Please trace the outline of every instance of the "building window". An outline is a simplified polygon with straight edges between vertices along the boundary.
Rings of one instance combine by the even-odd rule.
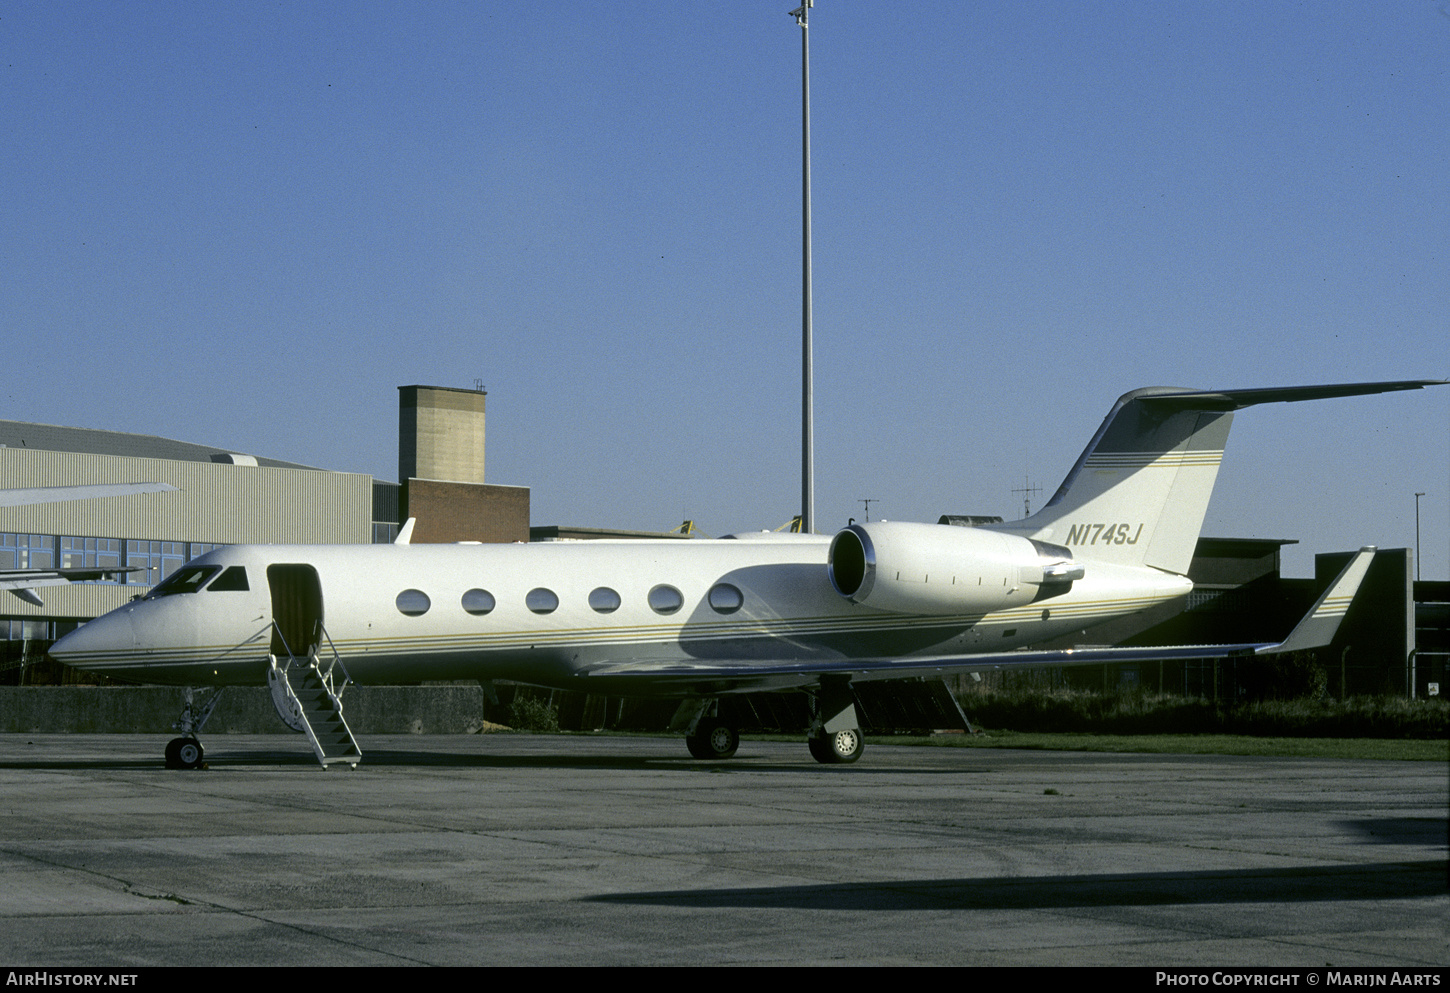
[[[126,541],[126,560],[124,564],[129,567],[139,567],[139,571],[128,573],[127,583],[134,585],[155,586],[188,560],[187,543],[176,541],[152,541],[132,539]]]
[[[60,536],[60,554],[61,568],[70,569],[83,569],[120,568],[122,564],[122,544],[121,539],[72,536]]]
[[[0,537],[0,569],[7,570],[42,569],[55,569],[56,537],[51,535],[12,533],[2,533]]]
[[[212,550],[227,547],[224,543],[140,540],[85,536],[0,533],[0,570],[49,569],[117,569],[135,567],[135,571],[109,579],[86,581],[151,587],[158,584],[183,564]]]

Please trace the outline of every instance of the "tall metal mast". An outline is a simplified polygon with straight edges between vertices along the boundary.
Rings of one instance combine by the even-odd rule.
[[[807,14],[814,0],[805,0],[802,6],[790,12],[802,30],[803,143],[802,147],[803,177],[803,300],[802,361],[802,492],[800,532],[814,533],[813,408],[811,229],[810,156],[809,53]]]
[[[1415,517],[1416,525],[1415,529],[1416,535],[1415,553],[1416,581],[1421,580],[1420,532],[1420,498],[1427,494],[1424,492],[1417,492],[1414,494],[1415,500]]]

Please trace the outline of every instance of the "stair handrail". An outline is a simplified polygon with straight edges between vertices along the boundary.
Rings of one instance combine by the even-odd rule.
[[[269,624],[269,628],[274,632],[284,648],[289,659],[296,658],[289,645],[277,621],[274,618]]]
[[[330,693],[339,699],[347,686],[353,684],[348,671],[325,626],[319,623],[318,627],[320,638],[313,650],[312,658],[317,667],[319,675]],[[322,643],[325,639],[331,658],[324,669],[322,658]],[[334,668],[340,669],[343,677],[342,685],[335,688],[332,674]]]
[[[321,639],[313,648],[307,660],[316,666],[320,677],[326,685],[330,693],[340,697],[341,693],[352,681],[340,654],[324,626],[319,623],[318,628]],[[295,654],[275,618],[263,631],[270,629],[275,631],[290,660],[303,658]],[[334,690],[332,671],[335,668],[341,669],[343,676],[342,686]],[[324,639],[331,656],[325,663],[322,655],[322,643]],[[242,644],[248,643],[259,637],[262,632],[259,632]]]
[[[250,636],[237,644],[226,649],[216,656],[214,661],[220,661],[230,654],[256,642],[271,629],[276,627],[274,621],[261,628]]]

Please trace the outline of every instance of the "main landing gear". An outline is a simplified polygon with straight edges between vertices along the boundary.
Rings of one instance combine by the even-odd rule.
[[[812,733],[807,740],[808,747],[812,756],[819,762],[825,764],[844,764],[853,763],[859,759],[864,748],[864,738],[859,728],[847,728],[833,732]]]
[[[810,752],[817,761],[824,764],[849,764],[858,760],[864,748],[864,739],[857,714],[855,697],[848,678],[828,677],[822,679],[817,689],[811,693],[812,721],[807,740]]]
[[[704,760],[718,760],[731,758],[735,755],[739,744],[738,730],[714,718],[707,718],[699,722],[694,731],[686,737],[687,747],[693,757]]]
[[[812,732],[807,739],[808,749],[816,761],[825,764],[848,764],[858,760],[864,748],[864,738],[859,728],[851,727],[832,732]],[[738,729],[712,719],[700,723],[695,732],[686,736],[686,744],[693,758],[704,760],[722,760],[734,757],[739,745]]]
[[[815,760],[823,764],[847,764],[857,762],[864,749],[864,739],[857,714],[854,695],[847,679],[822,679],[819,686],[810,690],[812,721],[807,738],[808,749]],[[720,720],[717,699],[696,700],[683,703],[672,726],[686,728],[686,743],[691,756],[701,760],[724,760],[735,756],[739,745],[739,728]]]

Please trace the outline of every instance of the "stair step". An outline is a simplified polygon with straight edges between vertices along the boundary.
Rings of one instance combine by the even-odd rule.
[[[333,764],[343,763],[355,766],[361,758],[361,753],[342,714],[340,702],[329,689],[315,662],[293,658],[288,660],[286,666],[279,665],[285,677],[282,681],[294,705],[298,708],[319,762],[325,768]]]

